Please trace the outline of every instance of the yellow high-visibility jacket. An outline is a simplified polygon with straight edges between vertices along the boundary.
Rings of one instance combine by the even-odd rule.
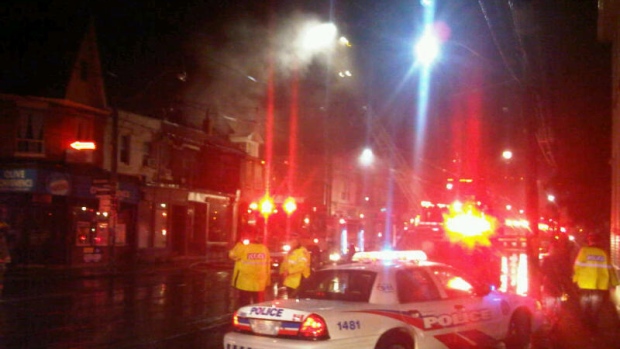
[[[574,267],[573,282],[577,283],[579,289],[600,290],[607,290],[612,286],[618,286],[618,279],[614,269],[610,264],[607,254],[603,249],[588,246],[581,248],[575,260]]]
[[[235,261],[232,279],[232,286],[240,290],[257,292],[264,291],[266,286],[270,284],[270,254],[268,249],[264,244],[256,243],[250,243],[246,245],[239,242],[229,252],[229,257]]]
[[[310,270],[311,256],[308,250],[305,247],[301,246],[291,251],[290,251],[284,259],[279,272],[286,275],[282,285],[295,289],[298,288],[302,280],[302,276],[306,278],[310,276],[311,268]]]

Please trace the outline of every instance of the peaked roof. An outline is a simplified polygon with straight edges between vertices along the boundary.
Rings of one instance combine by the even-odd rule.
[[[107,105],[105,94],[104,82],[102,72],[99,53],[95,31],[95,26],[91,19],[86,33],[83,39],[72,69],[70,75],[68,86],[66,90],[65,99],[86,105],[101,109],[105,109]]]
[[[63,15],[53,11],[47,13],[43,11],[27,13],[18,5],[13,5],[2,18],[5,28],[0,35],[0,93],[66,100],[98,109],[105,109],[106,105],[105,91],[101,74],[101,67],[93,21],[86,12],[77,12],[81,15],[67,13]]]

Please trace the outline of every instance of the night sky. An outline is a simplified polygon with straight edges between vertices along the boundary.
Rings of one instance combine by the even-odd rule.
[[[413,157],[418,84],[416,71],[412,72],[412,40],[421,32],[421,6],[413,1],[352,0],[348,1],[299,0],[243,1],[57,1],[7,0],[0,5],[0,67],[0,88],[2,92],[60,97],[71,61],[90,18],[95,19],[108,95],[115,101],[134,94],[143,96],[135,104],[149,105],[151,113],[171,106],[182,111],[190,124],[198,125],[208,111],[253,123],[264,116],[269,61],[275,62],[275,70],[279,125],[277,134],[284,142],[292,71],[300,73],[300,126],[304,131],[299,150],[308,151],[319,148],[321,123],[315,122],[328,102],[334,124],[345,141],[344,152],[365,144],[364,107],[372,106],[407,157]],[[574,222],[594,226],[609,221],[610,183],[610,46],[596,40],[597,1],[548,0],[540,11],[541,76],[543,119],[539,120],[551,134],[551,162],[540,154],[541,186],[554,192],[560,205],[567,208]],[[495,159],[504,147],[522,147],[523,131],[516,78],[522,78],[515,62],[519,59],[510,25],[497,22],[498,15],[488,11],[486,19],[480,3],[491,11],[496,1],[440,0],[435,18],[450,29],[442,60],[434,68],[423,159],[428,173],[454,171],[453,160],[460,158],[469,175],[494,178]],[[354,46],[331,61],[323,57],[292,56],[287,48],[290,36],[296,32],[298,24],[307,21],[324,21],[332,19]],[[354,78],[346,82],[329,80],[329,72],[346,65],[353,67]],[[187,71],[189,80],[183,84],[173,78],[178,72]]]

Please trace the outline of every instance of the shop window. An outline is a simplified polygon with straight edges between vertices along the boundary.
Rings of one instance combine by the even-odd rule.
[[[90,246],[93,239],[94,231],[91,230],[91,221],[78,221],[76,224],[76,246]]]
[[[166,204],[162,203],[157,206],[155,210],[154,224],[154,228],[153,247],[158,248],[163,248],[167,246],[168,220],[168,209]]]
[[[151,227],[153,220],[153,211],[150,204],[143,201],[139,203],[139,213],[137,216],[137,238],[138,248],[142,249],[151,247],[151,238],[152,232]]]
[[[228,218],[230,211],[227,201],[221,200],[214,200],[209,203],[208,230],[208,242],[226,242],[228,238],[228,232],[230,228],[230,222]]]
[[[96,229],[96,233],[94,237],[94,245],[99,246],[107,246],[109,242],[109,223],[107,222],[97,222]]]
[[[109,222],[98,222],[94,225],[89,221],[78,221],[76,224],[76,246],[107,246],[109,243]]]

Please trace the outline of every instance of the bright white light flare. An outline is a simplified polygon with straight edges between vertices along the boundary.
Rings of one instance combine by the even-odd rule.
[[[360,163],[365,166],[368,166],[372,164],[374,160],[374,155],[371,149],[369,148],[365,148],[359,158]]]
[[[318,52],[328,47],[334,43],[337,32],[337,27],[332,23],[323,23],[325,24],[313,25],[305,30],[303,34],[302,45],[303,49],[312,52]]]
[[[440,54],[440,41],[432,29],[431,27],[427,28],[422,36],[415,46],[415,55],[417,59],[422,65],[426,66],[430,65],[437,60]]]

